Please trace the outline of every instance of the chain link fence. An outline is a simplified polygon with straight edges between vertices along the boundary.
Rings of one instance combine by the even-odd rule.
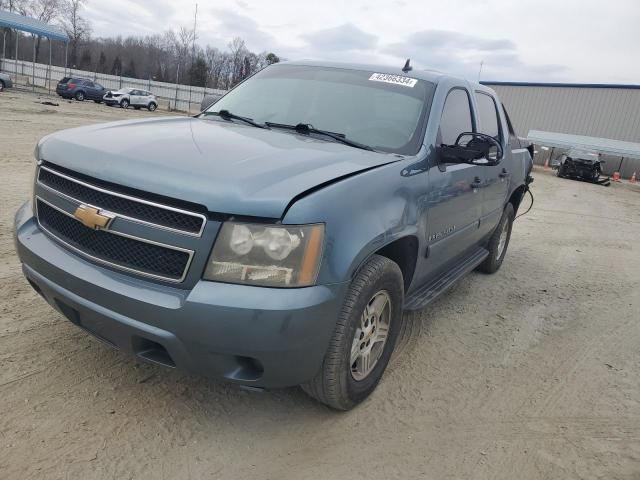
[[[121,88],[137,88],[152,92],[159,99],[159,108],[163,109],[196,112],[200,112],[200,104],[206,94],[224,95],[225,90],[215,89],[163,82],[158,82],[151,79],[145,80],[61,67],[21,60],[5,59],[0,59],[0,70],[10,75],[15,86],[34,88],[42,88],[51,93],[55,93],[56,83],[65,76],[75,76],[90,79],[102,85],[108,90],[117,90]]]

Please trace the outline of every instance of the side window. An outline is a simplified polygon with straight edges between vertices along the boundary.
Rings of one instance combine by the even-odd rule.
[[[476,96],[478,108],[478,132],[488,135],[501,142],[501,131],[498,119],[497,107],[493,98],[489,95],[480,92],[476,92]]]
[[[469,132],[473,131],[470,105],[468,93],[462,89],[454,89],[449,92],[446,99],[440,122],[440,144],[453,145],[460,134],[464,132]]]
[[[94,86],[93,82],[88,80],[87,79],[84,83],[85,86],[89,88],[93,88]]]

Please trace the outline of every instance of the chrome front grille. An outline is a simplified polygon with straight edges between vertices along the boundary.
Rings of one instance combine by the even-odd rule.
[[[101,187],[70,176],[46,166],[41,166],[38,173],[38,182],[45,187],[79,202],[105,209],[134,221],[160,228],[174,231],[188,235],[200,236],[207,220],[205,215],[180,209],[124,194],[108,190]]]
[[[121,269],[166,280],[181,281],[184,277],[191,259],[191,252],[173,247],[153,243],[137,238],[102,230],[96,230],[86,227],[72,216],[41,199],[37,199],[37,215],[42,228],[78,252],[99,262],[116,266]]]
[[[72,172],[61,172],[42,164],[37,174],[35,205],[36,215],[41,229],[71,250],[95,262],[120,270],[173,283],[184,282],[195,254],[194,249],[201,242],[200,238],[206,225],[206,216],[113,191],[77,178]],[[81,222],[80,206],[84,208],[93,207],[94,211],[113,217],[113,221],[101,228],[91,228],[91,223]]]

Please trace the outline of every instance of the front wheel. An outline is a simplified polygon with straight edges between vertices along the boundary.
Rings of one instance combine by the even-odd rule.
[[[507,203],[500,221],[498,225],[490,238],[488,245],[489,254],[485,260],[479,265],[478,270],[487,273],[494,273],[500,268],[505,256],[510,239],[515,212],[512,203]]]
[[[129,107],[129,101],[127,99],[123,99],[120,103],[121,108],[128,109]]]
[[[151,102],[147,107],[150,112],[152,112],[156,110],[157,106],[155,103]]]
[[[304,391],[317,400],[335,409],[348,410],[364,400],[373,392],[381,378],[392,354],[402,322],[403,284],[403,276],[397,264],[384,257],[373,255],[360,270],[353,281],[348,291],[320,371],[309,383],[302,385]]]
[[[1,92],[5,89],[5,85],[3,81],[1,79],[0,82],[0,92]]]

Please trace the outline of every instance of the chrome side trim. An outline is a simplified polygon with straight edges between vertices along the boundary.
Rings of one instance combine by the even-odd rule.
[[[127,238],[173,250],[187,253],[189,256],[181,277],[177,279],[154,274],[117,264],[94,256],[70,244],[43,226],[40,221],[38,209],[38,200],[80,223],[73,215],[56,206],[36,195],[35,210],[37,220],[40,228],[54,239],[67,247],[77,253],[96,262],[111,266],[118,269],[151,278],[153,278],[173,283],[180,283],[184,281],[188,272],[194,256],[194,251],[179,247],[169,245],[115,231],[111,230],[103,230],[105,232]]]
[[[37,180],[37,184],[50,191],[80,204],[89,204],[57,190],[45,184],[40,181],[40,171],[45,170],[50,173],[65,179],[106,194],[126,199],[131,201],[148,205],[170,211],[202,219],[202,224],[198,233],[173,228],[139,219],[115,212],[118,217],[156,228],[181,234],[200,238],[207,224],[207,218],[205,215],[192,212],[127,195],[101,188],[61,173],[42,165],[38,168]],[[103,208],[98,205],[90,205],[96,208]]]

